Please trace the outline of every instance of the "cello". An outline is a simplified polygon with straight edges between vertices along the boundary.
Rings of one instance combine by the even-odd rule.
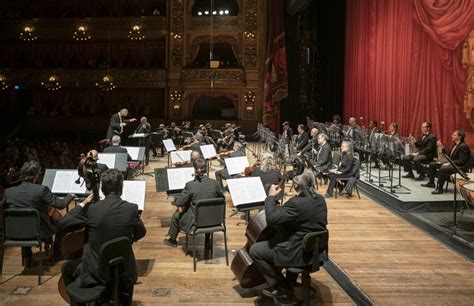
[[[97,163],[91,152],[86,155],[81,154],[81,159],[78,166],[78,173],[79,177],[76,183],[80,184],[80,178],[83,178],[87,190],[89,190],[93,196],[92,202],[99,201],[100,197],[99,194],[100,172],[97,167]],[[83,248],[87,239],[85,228],[79,228],[74,231],[68,232],[63,238],[61,242],[61,254],[63,259],[68,260],[79,258],[82,256]],[[58,282],[58,290],[61,296],[67,303],[71,304],[66,288],[62,274]]]

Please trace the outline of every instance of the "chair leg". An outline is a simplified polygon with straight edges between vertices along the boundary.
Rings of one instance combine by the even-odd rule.
[[[187,255],[188,251],[188,233],[186,233],[185,240],[185,255]]]
[[[303,273],[302,276],[302,305],[309,306],[311,305],[311,278],[310,274],[306,273]]]
[[[213,233],[211,233],[210,236],[210,259],[213,259]]]
[[[194,272],[196,272],[196,260],[195,245],[195,235],[192,236],[193,252],[193,264]]]
[[[229,266],[228,256],[227,241],[226,233],[226,229],[224,229],[224,241],[225,251],[226,265]]]
[[[357,184],[355,184],[356,191],[359,199],[361,199],[361,198]]]
[[[334,189],[334,195],[337,200],[337,198],[339,187],[339,183],[336,179],[336,181]]]
[[[39,261],[39,265],[38,268],[39,266],[38,277],[38,286],[41,285],[42,268],[42,251],[43,253],[42,248],[42,242],[40,241],[39,249],[40,249]]]

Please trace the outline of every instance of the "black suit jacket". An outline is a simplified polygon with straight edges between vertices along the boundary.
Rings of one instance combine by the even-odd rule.
[[[318,167],[321,172],[325,172],[331,167],[332,163],[332,150],[330,145],[326,142],[319,150],[316,156],[317,156],[316,162],[315,166]]]
[[[346,175],[351,173],[354,163],[354,159],[352,153],[347,153],[349,154],[342,154],[338,169],[341,173],[341,175]]]
[[[82,287],[87,287],[92,286],[98,283],[98,261],[100,249],[104,243],[116,238],[124,236],[128,238],[131,242],[137,241],[146,235],[146,229],[140,217],[137,205],[123,200],[117,195],[107,195],[105,199],[98,202],[87,205],[83,208],[78,205],[62,218],[58,225],[59,229],[66,231],[82,227],[86,227],[88,240],[84,248],[82,257],[80,278]],[[132,250],[130,255],[131,275],[127,276],[131,284],[135,283],[138,276],[135,258]]]
[[[40,238],[47,238],[56,233],[56,226],[52,221],[48,214],[48,207],[51,206],[60,209],[65,208],[70,201],[73,200],[73,196],[69,195],[62,199],[55,196],[47,186],[40,185],[27,182],[22,182],[21,184],[6,189],[4,199],[4,208],[34,208],[39,211],[41,228],[40,226]]]
[[[326,229],[327,221],[327,208],[326,203],[323,197],[319,195],[311,196],[308,192],[304,191],[299,195],[294,197],[289,200],[282,206],[276,206],[275,197],[271,196],[267,197],[265,201],[265,213],[267,225],[275,227],[276,231],[275,235],[268,241],[273,250],[273,258],[276,266],[289,267],[300,267],[309,264],[313,256],[304,256],[302,245],[303,238],[307,233],[324,230]],[[322,243],[322,249],[327,249],[327,241]]]
[[[454,152],[452,149],[449,155],[451,159],[452,159],[456,166],[457,166],[462,170],[466,171],[469,167],[470,163],[471,153],[470,147],[464,142],[460,142],[456,147],[455,149],[453,146]]]
[[[297,138],[296,144],[297,148],[296,146],[297,151],[301,151],[304,147],[305,148],[308,143],[309,138],[308,133],[304,132],[300,134],[299,134]]]
[[[272,170],[267,172],[263,172],[260,167],[255,167],[252,172],[252,177],[260,177],[261,180],[267,194],[271,184],[278,184],[282,180],[282,176],[279,170]]]
[[[416,148],[418,148],[418,154],[420,155],[424,155],[429,159],[433,159],[437,154],[437,148],[436,144],[437,140],[435,135],[433,133],[429,133],[428,135],[423,138],[423,134],[415,143]]]
[[[180,218],[180,227],[184,232],[190,231],[195,220],[195,209],[194,204],[199,200],[215,198],[225,198],[225,197],[218,182],[215,180],[211,179],[206,175],[199,178],[196,178],[192,181],[186,183],[185,187],[181,194],[172,204],[180,207],[184,207],[184,211]]]
[[[131,156],[128,153],[127,149],[122,147],[119,145],[112,145],[107,147],[102,151],[105,153],[127,153],[127,160],[130,161],[132,160]]]
[[[121,121],[119,114],[120,113],[116,113],[111,116],[109,125],[107,133],[107,139],[111,140],[111,138],[115,135],[119,135],[122,133],[123,129],[120,125]],[[126,120],[122,118],[122,122],[125,123],[129,123],[129,120]]]

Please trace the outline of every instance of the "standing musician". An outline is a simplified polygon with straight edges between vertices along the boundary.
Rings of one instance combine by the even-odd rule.
[[[421,181],[425,179],[425,170],[422,164],[429,164],[433,159],[436,155],[437,151],[436,142],[436,137],[431,131],[431,122],[424,122],[421,127],[422,134],[419,139],[415,142],[414,137],[410,135],[410,141],[418,148],[418,152],[408,156],[404,156],[403,163],[405,170],[408,174],[402,177],[407,178],[414,178],[413,166],[420,176],[415,180]]]
[[[330,170],[329,177],[329,184],[325,196],[327,198],[333,197],[333,191],[335,187],[337,178],[350,178],[353,174],[354,162],[352,142],[348,141],[343,141],[341,145],[341,152],[342,156],[339,164],[337,170]]]
[[[289,126],[289,122],[287,121],[285,121],[282,125],[283,128],[282,137],[285,141],[285,144],[290,144],[293,136],[293,131],[291,127]]]
[[[85,227],[87,232],[88,241],[83,250],[82,258],[69,261],[65,263],[62,270],[64,280],[66,286],[77,279],[80,281],[80,287],[85,288],[93,287],[99,285],[99,256],[100,250],[103,244],[113,239],[125,236],[132,242],[138,241],[146,235],[146,229],[140,217],[141,214],[136,204],[130,203],[121,199],[123,184],[123,176],[117,169],[110,169],[101,174],[101,189],[106,198],[92,204],[93,196],[92,194],[81,203],[64,216],[58,225],[61,230],[65,231],[79,227]],[[131,275],[126,279],[121,279],[120,286],[122,292],[130,292],[137,280],[138,276],[136,263],[132,248],[130,250],[129,263],[131,267]],[[131,305],[131,301],[121,301],[123,305]]]
[[[147,118],[143,116],[140,120],[140,125],[135,129],[134,133],[137,134],[143,133],[144,134],[148,134],[146,137],[138,139],[138,145],[142,147],[145,147],[145,165],[146,167],[149,163],[149,154],[151,143],[151,139],[149,134],[151,133],[151,125],[147,122]],[[156,156],[156,151],[155,154]]]
[[[135,117],[130,119],[125,119],[128,115],[128,111],[127,109],[123,109],[119,111],[119,112],[112,115],[110,121],[107,134],[107,139],[110,141],[114,135],[121,135],[123,131],[123,128],[129,123],[136,121]]]
[[[48,208],[53,207],[59,209],[64,209],[73,200],[75,196],[71,194],[61,199],[55,196],[47,186],[37,184],[41,168],[38,162],[33,160],[25,162],[21,168],[20,173],[21,184],[7,188],[5,192],[3,207],[4,209],[13,208],[33,208],[38,210],[40,219],[40,240],[52,240],[52,236],[57,233],[57,221],[52,218],[48,215]],[[30,247],[22,247],[22,261],[25,266],[31,266],[32,251]],[[54,242],[55,260],[58,260],[60,256],[60,244],[62,235],[57,235]]]
[[[462,130],[457,130],[453,132],[451,137],[454,145],[450,151],[449,156],[456,166],[465,172],[468,168],[470,163],[471,151],[468,145],[464,142],[465,134]],[[447,162],[442,164],[438,162],[431,162],[429,165],[428,172],[429,182],[425,184],[421,184],[421,186],[435,188],[434,180],[437,172],[438,180],[436,188],[431,194],[442,194],[444,185],[451,175],[452,174],[456,173],[456,169],[452,165]],[[443,147],[441,141],[438,141],[441,147]],[[438,156],[439,159],[442,156]]]
[[[291,293],[292,289],[291,284],[296,276],[288,273],[286,279],[281,272],[282,267],[302,267],[310,264],[308,257],[304,256],[302,244],[303,238],[307,233],[325,230],[327,223],[327,208],[325,199],[314,192],[315,176],[309,171],[294,177],[296,196],[290,199],[282,206],[276,206],[276,197],[280,191],[277,185],[272,185],[265,201],[265,215],[267,225],[276,228],[276,233],[270,240],[257,242],[250,247],[250,254],[258,268],[262,272],[269,286],[262,291],[265,295],[274,297]],[[321,251],[327,250],[327,241],[321,241]]]
[[[309,138],[307,133],[305,131],[305,127],[303,124],[299,124],[297,129],[298,133],[298,135],[296,141],[296,149],[299,153],[304,148],[307,146]]]
[[[194,224],[195,212],[195,204],[198,200],[216,198],[225,198],[219,185],[215,180],[209,178],[207,174],[207,162],[203,159],[198,159],[193,162],[194,170],[194,180],[187,183],[182,193],[172,204],[178,207],[177,209],[171,218],[171,223],[168,233],[170,238],[164,240],[164,244],[171,247],[177,247],[177,237],[180,230],[189,231]]]

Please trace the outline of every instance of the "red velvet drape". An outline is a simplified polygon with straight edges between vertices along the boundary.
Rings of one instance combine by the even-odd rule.
[[[345,91],[344,114],[346,119],[350,116],[367,118],[365,124],[372,119],[388,122],[398,122],[402,135],[412,134],[419,135],[422,121],[432,121],[434,131],[446,144],[453,130],[468,127],[466,119],[462,111],[466,73],[461,64],[462,43],[474,25],[474,1],[468,0],[358,0],[347,2],[346,19]]]

